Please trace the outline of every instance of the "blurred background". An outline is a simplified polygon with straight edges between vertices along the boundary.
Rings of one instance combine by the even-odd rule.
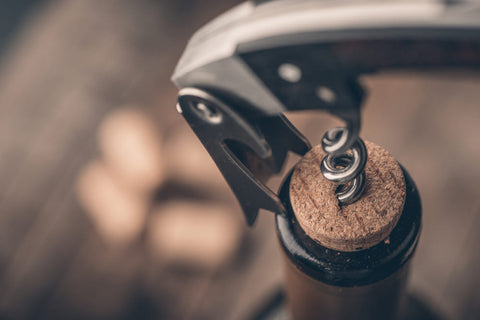
[[[129,0],[1,0],[0,5],[0,319],[244,319],[282,285],[282,257],[277,243],[272,213],[262,213],[254,228],[247,228],[237,203],[208,155],[175,109],[177,91],[169,79],[189,36],[203,24],[240,1],[236,0],[179,0],[173,1]],[[477,319],[480,312],[480,278],[477,274],[480,261],[480,190],[477,185],[480,178],[480,107],[480,77],[473,74],[417,74],[389,73],[366,77],[363,81],[370,93],[364,111],[363,136],[387,148],[409,171],[421,191],[424,210],[423,234],[412,266],[409,291],[447,319]],[[287,115],[315,145],[336,120],[324,114],[309,113]]]

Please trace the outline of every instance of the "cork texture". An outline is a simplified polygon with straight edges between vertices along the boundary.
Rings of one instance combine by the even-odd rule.
[[[388,237],[398,221],[403,209],[406,193],[405,181],[402,170],[396,161],[387,151],[371,142],[365,141],[368,153],[368,160],[365,168],[366,178],[366,186],[360,199],[350,205],[340,206],[335,193],[337,185],[324,178],[320,169],[320,165],[325,154],[320,145],[312,148],[297,165],[293,173],[290,185],[290,199],[294,213],[300,225],[308,236],[322,245],[329,248],[340,251],[359,251],[373,246],[382,241],[388,242]]]

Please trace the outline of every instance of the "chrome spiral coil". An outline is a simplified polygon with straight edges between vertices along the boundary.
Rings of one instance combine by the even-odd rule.
[[[331,129],[326,132],[322,139],[322,148],[327,154],[324,158],[321,164],[321,171],[325,178],[339,185],[336,192],[340,205],[347,205],[356,201],[361,195],[365,186],[365,173],[364,169],[367,161],[367,151],[363,140],[357,136],[352,137],[347,128],[336,127]]]

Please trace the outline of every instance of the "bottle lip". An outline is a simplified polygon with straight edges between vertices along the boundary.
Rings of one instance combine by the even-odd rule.
[[[406,170],[400,165],[404,175],[406,184],[406,200],[401,216],[395,227],[390,234],[388,244],[384,241],[370,248],[361,251],[351,252],[343,252],[330,249],[323,246],[306,235],[296,220],[289,198],[289,185],[293,170],[288,175],[282,185],[279,194],[281,200],[286,209],[287,215],[276,214],[277,233],[283,249],[288,257],[296,267],[309,276],[319,281],[332,285],[346,287],[365,285],[374,283],[387,277],[399,269],[412,257],[419,239],[421,227],[421,218],[422,212],[419,194],[414,182]]]

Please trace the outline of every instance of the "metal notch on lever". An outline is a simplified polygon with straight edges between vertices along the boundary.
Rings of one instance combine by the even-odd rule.
[[[242,208],[249,226],[255,222],[259,209],[265,209],[282,215],[286,211],[278,196],[267,187],[265,183],[272,174],[280,172],[285,162],[288,150],[301,155],[305,154],[311,147],[306,138],[301,135],[283,115],[254,119],[247,119],[228,105],[207,91],[194,88],[184,88],[179,92],[178,103],[179,111],[183,116],[209,153],[237,198]],[[257,128],[262,129],[261,133]]]

